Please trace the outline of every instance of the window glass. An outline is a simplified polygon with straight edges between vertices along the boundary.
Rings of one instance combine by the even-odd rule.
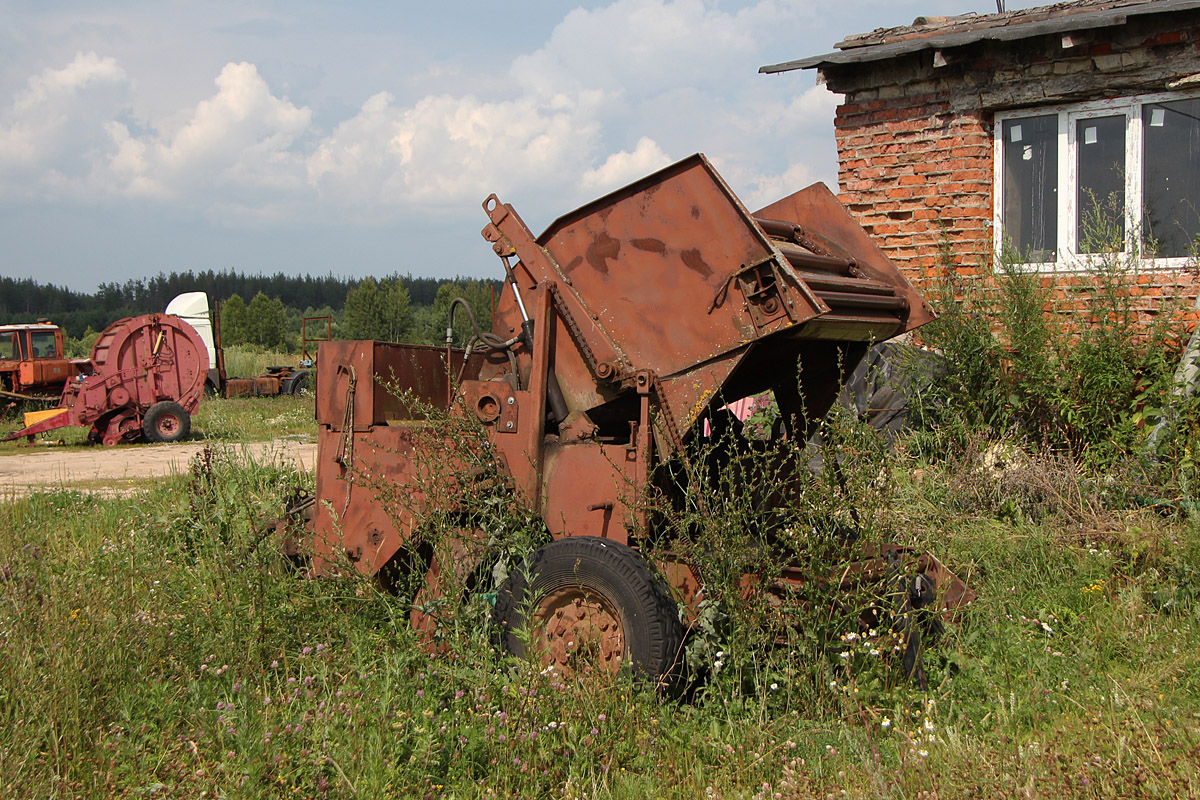
[[[1077,176],[1077,240],[1079,253],[1094,253],[1112,249],[1123,249],[1125,202],[1125,163],[1126,115],[1076,119],[1075,141]]]
[[[1005,236],[1025,259],[1032,262],[1054,261],[1057,245],[1058,115],[1046,115],[1005,121],[1002,129],[1004,176],[1003,218]]]
[[[16,338],[16,334],[4,334],[0,336],[0,359],[7,360],[16,360],[17,356]]]
[[[53,331],[36,331],[31,334],[32,350],[32,358],[51,358],[56,355],[55,348],[55,337]]]
[[[1196,254],[1193,244],[1200,233],[1200,99],[1146,104],[1143,108],[1143,235],[1147,244],[1147,255],[1158,257],[1184,257]]]

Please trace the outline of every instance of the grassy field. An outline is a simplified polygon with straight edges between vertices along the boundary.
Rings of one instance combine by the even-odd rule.
[[[1200,535],[1179,503],[1143,510],[1106,510],[1091,484],[1068,470],[1056,472],[1056,492],[1018,490],[1015,477],[897,458],[890,463],[893,479],[877,510],[896,538],[937,553],[979,592],[980,598],[926,658],[931,688],[913,689],[882,652],[885,638],[796,640],[790,648],[762,649],[733,633],[716,640],[707,677],[683,698],[665,699],[627,679],[572,681],[496,655],[489,643],[486,595],[473,596],[457,614],[442,656],[426,656],[407,627],[408,603],[355,578],[308,581],[290,571],[254,527],[282,507],[290,487],[312,479],[247,462],[213,434],[214,445],[184,474],[132,498],[106,500],[69,492],[41,493],[0,507],[0,795],[8,797],[379,797],[762,798],[1137,797],[1200,796]]]

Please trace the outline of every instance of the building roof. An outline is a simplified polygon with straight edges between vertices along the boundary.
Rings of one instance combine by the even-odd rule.
[[[1042,35],[1066,33],[1125,24],[1131,18],[1200,8],[1200,0],[1077,0],[1052,5],[993,14],[968,14],[950,17],[918,17],[911,25],[877,29],[869,33],[852,35],[835,44],[836,52],[760,67],[761,74],[883,60],[923,50],[942,50],[985,41],[1013,41]]]

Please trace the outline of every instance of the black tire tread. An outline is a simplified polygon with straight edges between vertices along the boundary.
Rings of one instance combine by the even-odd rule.
[[[190,434],[191,417],[182,406],[173,401],[160,401],[150,406],[143,418],[143,435],[148,441],[158,443],[168,443],[180,441],[187,438]],[[173,414],[180,419],[180,429],[174,436],[163,436],[158,433],[157,424],[160,417],[168,413]]]
[[[584,586],[604,595],[622,614],[627,651],[638,673],[664,684],[669,683],[679,660],[683,635],[677,607],[665,583],[636,550],[625,545],[595,537],[568,537],[550,543],[531,554],[521,566],[514,570],[500,588],[492,615],[497,642],[502,649],[516,656],[524,656],[524,644],[516,632],[526,624],[524,613],[528,605],[546,591],[569,586]],[[536,596],[530,597],[531,583]]]

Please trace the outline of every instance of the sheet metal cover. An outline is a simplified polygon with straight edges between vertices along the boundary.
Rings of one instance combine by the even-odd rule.
[[[778,261],[781,275],[790,272],[746,210],[703,155],[697,154],[556,220],[537,240],[556,259],[568,284],[566,288],[609,333],[635,369],[652,368],[662,377],[686,370],[756,339],[754,327],[730,278],[742,268],[771,259]],[[805,287],[790,281],[786,290],[799,323],[819,314]]]

